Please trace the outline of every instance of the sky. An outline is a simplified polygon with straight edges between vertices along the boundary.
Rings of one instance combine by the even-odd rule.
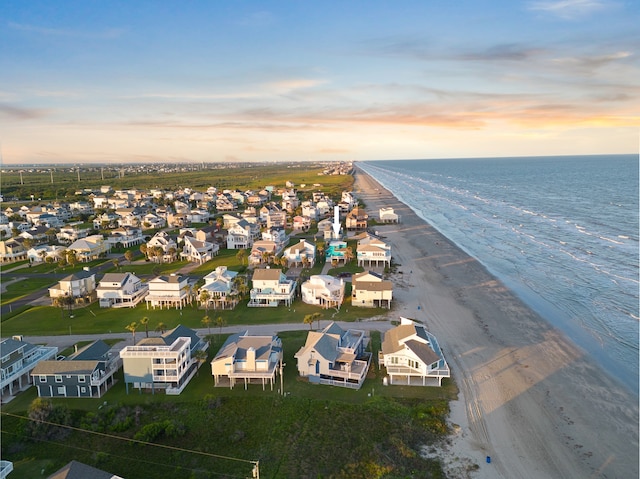
[[[0,10],[0,138],[2,164],[281,161],[355,161],[403,159],[638,153],[640,142],[640,1],[552,0],[242,1],[97,1],[3,0]]]

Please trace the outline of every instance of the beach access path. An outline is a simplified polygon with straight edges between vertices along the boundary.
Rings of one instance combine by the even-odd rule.
[[[356,168],[355,195],[364,202],[370,217],[376,217],[380,206],[391,206],[401,218],[401,224],[375,226],[379,234],[392,245],[392,256],[399,266],[393,274],[395,313],[422,321],[437,338],[452,369],[452,376],[460,390],[459,401],[452,401],[450,421],[455,434],[436,454],[442,460],[448,477],[496,478],[638,478],[638,398],[613,379],[562,334],[528,307],[480,264],[419,217],[363,171]],[[481,466],[477,471],[470,471],[464,465],[470,462]]]

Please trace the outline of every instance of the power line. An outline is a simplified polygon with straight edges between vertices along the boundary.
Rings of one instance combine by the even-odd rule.
[[[41,423],[85,433],[92,434],[99,436],[120,440],[128,442],[157,447],[177,451],[191,453],[215,458],[247,463],[255,465],[257,461],[248,460],[199,451],[191,450],[183,448],[172,446],[157,444],[145,441],[138,440],[130,438],[126,438],[110,434],[87,430],[68,425],[64,425],[43,420],[36,420],[25,416],[4,412],[0,412],[1,415],[22,419],[33,422]]]
[[[137,462],[154,465],[174,468],[179,468],[197,472],[200,470],[198,469],[180,466],[141,459],[138,457],[124,456],[100,451],[101,453],[117,459],[124,459],[128,461],[132,460]],[[74,449],[90,453],[95,453],[95,449],[89,449],[44,439],[30,437],[29,439],[70,449]],[[228,477],[233,477],[244,478],[247,476],[239,476],[226,473],[220,473],[213,471],[207,471],[208,473]],[[2,433],[19,437],[24,437],[16,433],[3,430],[0,430]],[[36,421],[40,423],[45,421]],[[88,433],[92,431],[84,431]]]

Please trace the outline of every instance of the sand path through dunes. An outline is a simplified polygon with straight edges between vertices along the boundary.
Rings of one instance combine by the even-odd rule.
[[[638,478],[638,399],[600,370],[595,362],[534,312],[475,260],[454,245],[368,176],[357,170],[355,193],[365,203],[368,215],[376,217],[380,206],[392,206],[401,217],[401,224],[376,226],[376,230],[392,245],[392,255],[399,266],[392,278],[394,285],[395,313],[423,321],[440,342],[461,393],[460,404],[452,404],[451,422],[460,425],[459,431],[446,449],[451,465],[465,457],[481,467],[476,471],[451,467],[450,477],[502,478],[584,478],[597,477]]]

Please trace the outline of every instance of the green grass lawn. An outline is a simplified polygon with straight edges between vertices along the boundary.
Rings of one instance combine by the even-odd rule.
[[[458,395],[453,382],[445,381],[442,388],[382,386],[382,374],[374,365],[363,387],[358,391],[309,383],[298,376],[294,354],[305,342],[307,331],[281,333],[285,355],[284,398],[280,393],[280,381],[263,391],[261,385],[237,386],[233,389],[215,387],[206,362],[180,396],[144,393],[131,389],[127,395],[121,371],[115,384],[101,399],[55,399],[51,404],[68,412],[71,423],[79,429],[61,438],[51,431],[47,442],[26,440],[24,427],[27,421],[11,416],[3,416],[2,441],[3,457],[11,457],[15,465],[12,478],[32,478],[42,468],[48,475],[70,460],[75,459],[130,479],[165,477],[180,478],[249,477],[252,461],[260,460],[261,478],[311,477],[360,478],[393,477],[444,477],[437,461],[422,459],[417,452],[420,447],[435,441],[446,433],[447,402]],[[145,446],[112,437],[131,438],[151,424],[162,424],[169,420],[182,434],[175,437],[161,435],[151,442],[181,449],[169,450],[149,445]],[[3,412],[23,416],[36,396],[34,387],[3,407]],[[369,346],[375,357],[380,344],[379,334],[373,332]],[[209,352],[209,361],[225,339],[224,335],[216,338]],[[80,430],[91,430],[108,435],[95,435]]]
[[[50,287],[58,283],[57,281],[46,278],[27,278],[6,285],[6,292],[3,292],[1,296],[1,304],[7,304],[43,288]]]

